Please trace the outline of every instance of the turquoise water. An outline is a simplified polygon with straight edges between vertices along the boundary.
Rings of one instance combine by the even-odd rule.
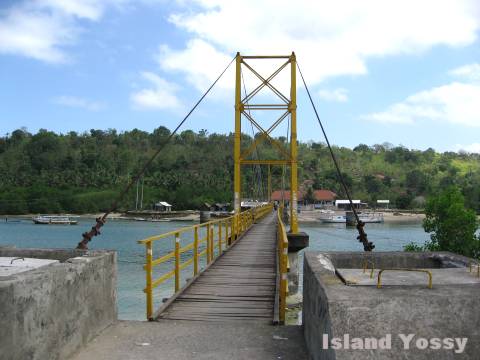
[[[403,246],[411,242],[422,244],[429,239],[429,234],[425,233],[420,223],[374,224],[365,224],[365,230],[370,241],[374,242],[376,251],[390,251],[403,250]],[[356,228],[352,227],[346,227],[345,224],[301,224],[302,231],[307,232],[310,236],[310,250],[337,251],[363,251],[363,246],[355,239],[358,235]]]
[[[118,253],[118,307],[120,319],[145,319],[145,296],[143,292],[145,281],[143,266],[145,259],[145,251],[144,246],[137,244],[137,240],[174,230],[180,227],[192,225],[188,222],[143,222],[112,220],[105,225],[101,235],[93,239],[89,247],[93,249],[115,249]],[[75,248],[81,237],[81,233],[89,229],[95,222],[90,219],[79,219],[79,224],[75,226],[65,225],[48,226],[44,225],[34,225],[31,220],[23,219],[19,222],[0,222],[0,245],[14,245],[18,247],[49,248]],[[339,251],[362,251],[361,245],[356,239],[357,234],[355,228],[347,228],[342,224],[301,224],[301,230],[307,232],[310,236],[310,250]],[[367,224],[366,229],[369,239],[375,243],[377,251],[402,250],[403,246],[410,242],[422,243],[429,238],[423,230],[420,223],[416,224]],[[160,285],[155,294],[157,308],[161,303],[161,299],[170,296],[174,290],[172,280]],[[173,239],[169,238],[155,243],[154,252],[154,258],[166,253],[173,248]],[[182,273],[182,284],[191,274],[192,270],[190,265]],[[190,241],[189,235],[182,236],[182,247]],[[172,269],[172,262],[165,264],[163,270],[168,271]],[[190,256],[185,252],[184,257]]]

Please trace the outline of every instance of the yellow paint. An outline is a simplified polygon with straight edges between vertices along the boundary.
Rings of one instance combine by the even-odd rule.
[[[237,237],[241,235],[253,225],[255,219],[260,219],[270,213],[273,207],[270,203],[226,218],[215,220],[205,223],[182,228],[163,234],[151,237],[136,242],[145,246],[146,250],[146,262],[144,266],[146,273],[146,288],[143,290],[146,295],[146,311],[147,319],[152,320],[153,312],[153,289],[174,276],[175,292],[181,291],[181,270],[185,269],[192,264],[192,275],[197,275],[201,272],[198,257],[206,256],[208,264],[222,253],[222,241],[227,248],[232,245],[228,241],[228,235],[232,236],[236,232]],[[164,255],[156,259],[153,259],[153,243],[157,241],[168,240],[173,237],[175,244],[174,251]],[[167,262],[173,258],[175,259],[174,268],[153,281],[153,268]],[[193,232],[193,242],[188,244],[180,248],[180,235],[184,233],[184,239],[191,238]],[[188,250],[192,250],[192,255],[182,263],[180,257],[181,253],[188,254]],[[217,226],[218,242],[214,242],[214,227]],[[200,240],[199,233],[201,229],[205,231],[206,236]],[[205,243],[205,249],[199,252],[199,245]],[[236,220],[239,226],[235,228]],[[222,229],[225,226],[225,236]],[[215,248],[220,249],[215,252]],[[225,237],[224,241],[221,240]]]
[[[293,52],[290,59],[291,71],[291,81],[290,104],[291,123],[290,152],[291,161],[290,182],[290,232],[295,234],[298,233],[297,204],[298,181],[297,176],[297,125],[296,110],[297,106],[296,101],[296,58]]]
[[[282,220],[282,212],[280,207],[277,212],[277,221],[278,225],[277,232],[277,237],[278,241],[277,248],[277,259],[279,266],[280,277],[279,306],[278,313],[279,311],[279,320],[280,324],[285,324],[285,316],[287,304],[286,303],[286,299],[288,291],[288,281],[287,277],[288,269],[288,240],[286,232],[285,226]]]
[[[175,236],[175,292],[177,292],[180,288],[180,244],[179,233],[176,233]]]
[[[290,167],[290,233],[298,233],[297,198],[298,187],[297,162],[298,152],[297,148],[296,85],[296,61],[295,52],[288,56],[284,55],[260,56],[242,56],[237,52],[236,65],[235,112],[234,172],[234,194],[235,214],[239,214],[241,198],[241,165],[269,165],[269,176],[267,185],[269,199],[272,191],[270,165],[282,165]],[[265,78],[248,63],[248,59],[258,59],[262,60],[283,59],[287,60],[269,76]],[[266,131],[255,119],[249,110],[266,110],[285,110]],[[260,135],[256,137],[252,144],[243,152],[241,148],[241,124],[242,116],[252,124],[258,131]],[[252,159],[248,158],[264,140],[268,140],[277,151],[280,157],[276,159]],[[289,114],[291,119],[291,124],[288,136],[291,144],[289,149],[270,135]],[[289,98],[273,85],[272,81],[283,69],[287,68],[290,64],[290,74],[291,86]],[[242,81],[242,66],[252,73],[260,80],[260,84],[242,99],[241,95]],[[279,99],[280,103],[258,104],[249,103],[264,87],[268,87]],[[244,217],[239,217],[234,224],[243,232],[244,226]]]
[[[195,227],[194,230],[194,254],[193,252],[194,260],[194,276],[198,274],[198,227]]]
[[[268,194],[267,198],[269,202],[271,202],[272,186],[271,169],[271,165],[268,165],[268,173],[267,188]]]
[[[428,289],[432,289],[433,284],[432,283],[432,275],[431,271],[423,269],[413,269],[393,268],[389,268],[387,269],[381,269],[378,274],[377,281],[377,288],[381,288],[382,287],[381,280],[381,276],[384,271],[400,271],[419,272],[426,273],[428,276]]]
[[[151,319],[153,312],[153,305],[152,282],[152,243],[150,242],[146,244],[146,287],[145,291],[146,295],[146,311],[147,319]]]
[[[241,210],[241,167],[240,163],[241,145],[241,115],[242,111],[241,94],[241,68],[242,58],[239,53],[237,53],[236,62],[236,75],[235,98],[235,124],[234,147],[234,213],[239,214]]]

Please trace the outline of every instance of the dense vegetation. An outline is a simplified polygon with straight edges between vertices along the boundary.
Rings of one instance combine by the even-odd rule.
[[[92,130],[88,133],[57,134],[43,129],[32,135],[22,128],[0,139],[0,213],[7,214],[60,212],[94,212],[106,209],[119,191],[170,133],[166,127],[160,127],[152,133],[136,130],[120,133],[113,130]],[[449,152],[441,154],[431,149],[420,151],[387,144],[369,146],[361,144],[353,149],[335,148],[344,176],[355,197],[373,204],[378,199],[388,199],[399,208],[423,207],[427,196],[455,184],[461,189],[467,207],[479,213],[480,207],[480,155]],[[204,202],[230,202],[232,195],[233,161],[233,135],[209,134],[205,131],[195,132],[188,130],[177,135],[150,167],[144,178],[144,208],[150,208],[153,203],[160,200],[171,202],[175,209],[197,208]],[[343,197],[327,148],[322,142],[299,143],[299,179],[308,186],[331,189]],[[247,196],[253,197],[266,192],[266,168],[260,173],[251,166],[245,166],[242,171],[245,176],[243,188]],[[267,143],[259,149],[259,158],[275,157],[276,149]],[[280,187],[283,169],[276,167],[272,169],[274,189]],[[135,186],[122,205],[122,209],[135,208]],[[246,134],[242,140],[245,147],[254,140]],[[254,186],[256,178],[262,180],[262,187]],[[280,142],[285,143],[287,139],[280,137]]]
[[[479,226],[475,212],[470,209],[466,209],[464,205],[465,200],[457,186],[449,186],[437,195],[429,197],[425,209],[426,217],[423,222],[423,226],[426,232],[430,233],[431,240],[427,242],[422,246],[412,243],[408,244],[405,248],[406,251],[449,251],[471,257],[480,258],[480,237],[476,235]]]

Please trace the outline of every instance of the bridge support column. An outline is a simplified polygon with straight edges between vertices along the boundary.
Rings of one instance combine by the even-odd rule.
[[[288,274],[288,289],[289,295],[293,295],[298,292],[299,280],[299,272],[298,259],[299,251],[309,246],[309,236],[306,232],[291,233],[290,231],[287,235],[289,245],[288,246],[288,254],[289,264],[290,268]]]
[[[234,212],[237,216],[241,211],[241,138],[241,116],[243,109],[243,105],[241,99],[241,67],[242,59],[239,52],[237,53],[236,60],[236,76],[235,99],[235,124],[234,147]]]

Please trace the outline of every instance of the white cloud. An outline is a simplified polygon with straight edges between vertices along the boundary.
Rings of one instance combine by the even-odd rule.
[[[190,83],[199,89],[204,90],[217,78],[220,73],[231,60],[233,56],[228,55],[218,51],[211,45],[203,40],[196,39],[188,42],[186,48],[182,51],[175,51],[165,45],[161,46],[157,56],[157,60],[161,68],[166,72],[183,72],[187,71],[190,75],[187,79]],[[229,88],[231,80],[224,76],[219,85],[224,88]]]
[[[455,151],[465,151],[469,153],[480,153],[480,143],[471,143],[473,144],[465,145],[461,145],[459,144],[455,145]]]
[[[0,16],[0,53],[24,56],[50,63],[62,63],[68,61],[69,57],[65,52],[65,47],[73,44],[80,30],[79,20],[98,21],[108,6],[118,7],[128,0],[25,0],[3,11],[4,16]]]
[[[329,90],[323,89],[318,92],[319,97],[324,100],[328,101],[339,102],[347,102],[348,100],[348,92],[347,90],[342,88],[337,88],[339,89]]]
[[[447,0],[443,1],[429,0],[418,1],[414,0],[397,1],[371,0],[367,1],[347,0],[332,1],[328,0],[298,0],[293,7],[291,1],[281,0],[245,0],[240,2],[217,0],[185,0],[187,10],[173,14],[168,18],[174,25],[189,32],[192,36],[185,49],[161,51],[160,62],[162,68],[183,71],[188,79],[199,88],[219,70],[219,59],[230,59],[238,50],[246,54],[289,54],[292,50],[296,51],[299,62],[308,81],[314,85],[328,77],[340,75],[358,75],[367,73],[367,58],[400,54],[416,54],[438,45],[463,46],[473,43],[476,39],[476,33],[480,27],[480,12],[477,0]],[[180,58],[183,66],[175,65]],[[234,85],[231,79],[229,87]]]
[[[0,53],[20,55],[51,63],[56,63],[65,62],[68,58],[60,48],[61,45],[65,45],[71,42],[75,34],[75,29],[58,17],[52,15],[48,15],[35,13],[25,13],[15,10],[9,13],[7,17],[0,22]]]
[[[85,109],[91,111],[98,111],[104,109],[107,105],[103,102],[99,102],[88,100],[84,98],[73,96],[68,96],[62,95],[64,96],[59,96],[52,99],[55,104],[57,104],[70,107],[79,108]]]
[[[403,101],[393,105],[383,112],[372,113],[362,117],[365,119],[385,123],[399,123],[404,124],[413,123],[425,119],[429,120],[440,121],[472,127],[480,127],[480,85],[464,83],[454,82],[449,84],[422,91],[408,97]]]
[[[450,75],[465,78],[466,80],[473,81],[480,81],[480,64],[478,63],[471,63],[473,64],[468,64],[454,69],[449,72]]]
[[[181,108],[181,103],[175,94],[178,90],[178,86],[166,80],[151,72],[143,72],[141,75],[143,79],[150,83],[151,88],[143,89],[132,94],[131,93],[130,99],[135,108],[140,109],[160,109],[158,110],[169,109],[173,110]]]
[[[79,18],[84,18],[90,20],[96,21],[101,17],[107,2],[108,1],[88,0],[42,0],[33,2],[38,8],[41,8],[47,11],[57,11],[67,15],[75,16]]]

